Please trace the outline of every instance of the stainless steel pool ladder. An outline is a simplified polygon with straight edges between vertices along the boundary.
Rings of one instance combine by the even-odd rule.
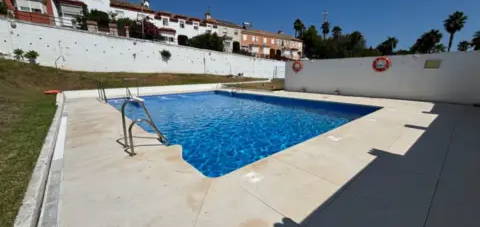
[[[122,144],[118,139],[117,141],[124,147],[124,151],[131,156],[137,155],[134,150],[133,136],[132,129],[134,125],[139,123],[144,122],[150,125],[155,132],[157,136],[157,140],[164,145],[168,145],[168,140],[160,131],[154,123],[152,118],[149,112],[144,103],[144,100],[138,97],[132,97],[126,99],[121,108],[122,118],[122,123],[124,136],[123,139],[124,142]],[[128,103],[135,103],[141,106],[147,117],[147,119],[141,118],[132,121],[127,130],[125,111],[125,109]],[[144,136],[140,138],[145,138]]]
[[[97,81],[97,88],[98,96],[99,100],[106,103],[108,100],[107,96],[106,95],[104,83],[100,81]]]
[[[132,98],[135,96],[133,96],[131,91],[130,88],[131,87],[127,87],[125,88],[126,90],[126,99]],[[136,91],[137,91],[136,97],[137,97],[141,96],[139,94],[139,87],[136,87]]]

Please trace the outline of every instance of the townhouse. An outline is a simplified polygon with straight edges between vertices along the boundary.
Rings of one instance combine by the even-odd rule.
[[[185,45],[189,39],[202,34],[209,33],[215,33],[224,39],[224,51],[237,53],[241,50],[248,52],[257,57],[292,59],[300,59],[302,55],[302,50],[303,46],[302,41],[291,36],[283,34],[257,30],[248,29],[235,23],[214,18],[210,12],[205,13],[203,18],[194,17],[163,11],[154,11],[148,7],[149,3],[137,4],[126,1],[118,0],[4,0],[17,19],[46,24],[76,28],[80,27],[75,23],[77,18],[83,16],[85,9],[92,10],[94,9],[108,13],[113,19],[128,18],[135,21],[140,21],[145,19],[155,25],[165,42],[172,44]],[[114,32],[105,31],[99,28],[92,30],[96,32],[106,32],[119,35],[116,27]],[[112,28],[117,25],[111,24]]]
[[[242,31],[241,48],[245,51],[247,51],[258,57],[271,58],[280,58],[293,59],[297,60],[301,58],[302,54],[303,46],[303,41],[292,36],[286,35],[281,32],[275,33],[265,31],[248,29],[243,29]]]

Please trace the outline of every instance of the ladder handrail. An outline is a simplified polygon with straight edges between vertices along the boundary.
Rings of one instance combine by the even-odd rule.
[[[122,118],[122,122],[124,137],[124,142],[123,146],[124,146],[126,152],[131,156],[135,155],[133,141],[133,136],[132,131],[133,125],[141,122],[145,122],[149,124],[153,129],[157,135],[159,141],[163,144],[168,145],[168,141],[166,137],[162,134],[155,124],[147,108],[146,107],[143,99],[136,97],[127,98],[123,104],[121,108]],[[128,103],[136,103],[140,105],[143,109],[148,119],[144,119],[142,118],[134,120],[130,125],[128,131],[128,135],[127,132],[125,110]],[[130,153],[126,150],[130,149]],[[127,141],[127,136],[130,138]]]
[[[108,101],[107,97],[106,95],[104,83],[100,81],[97,81],[97,90],[100,101],[104,101],[106,104]]]

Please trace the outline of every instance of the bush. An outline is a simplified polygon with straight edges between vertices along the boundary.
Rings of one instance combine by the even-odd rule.
[[[163,50],[159,53],[161,54],[162,58],[164,61],[168,61],[171,57],[171,53],[167,50]]]
[[[187,36],[183,35],[179,35],[178,38],[178,44],[180,45],[187,46],[189,45],[189,41]]]
[[[4,2],[0,2],[0,15],[6,15],[7,13],[7,8],[5,3]]]
[[[20,49],[16,49],[12,52],[14,53],[14,58],[18,61],[22,60],[23,59],[24,51]]]
[[[223,51],[224,49],[223,38],[219,37],[216,33],[210,34],[211,33],[207,33],[205,34],[193,37],[190,41],[190,46],[203,49],[206,49],[218,51]]]
[[[232,52],[235,53],[240,53],[241,51],[240,43],[238,41],[234,41],[233,43]]]
[[[145,39],[152,40],[162,40],[162,36],[160,34],[158,27],[157,27],[152,23],[147,20],[143,20],[143,34],[142,31],[142,22],[134,23],[131,24],[129,28],[130,30],[130,36],[133,38]]]
[[[112,20],[111,21],[110,16],[108,13],[98,10],[92,10],[89,12],[87,6],[83,7],[83,16],[78,16],[76,19],[81,29],[86,30],[87,30],[87,20],[96,21],[99,28],[99,29],[104,28],[108,28],[109,24]]]
[[[36,59],[37,59],[39,55],[36,51],[30,50],[32,51],[27,51],[29,52],[25,53],[24,57],[28,59],[30,63],[34,64],[36,63]]]

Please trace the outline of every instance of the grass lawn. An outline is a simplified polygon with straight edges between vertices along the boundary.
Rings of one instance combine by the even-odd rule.
[[[103,81],[107,87],[115,87],[134,86],[137,82],[129,79],[135,77],[141,86],[151,86],[189,84],[250,81],[252,78],[231,78],[223,76],[183,74],[169,74],[147,73],[143,74],[123,73],[99,73],[64,71],[42,66],[27,64],[9,60],[0,59],[0,226],[12,226],[17,212],[20,206],[34,166],[55,111],[55,97],[43,95],[42,91],[50,89],[70,90],[83,89],[92,89],[96,88],[97,81]]]
[[[283,90],[284,88],[284,80],[282,79],[275,79],[270,82],[255,83],[239,84],[228,85],[227,87],[231,87],[244,89],[259,90],[266,90],[270,91]]]

